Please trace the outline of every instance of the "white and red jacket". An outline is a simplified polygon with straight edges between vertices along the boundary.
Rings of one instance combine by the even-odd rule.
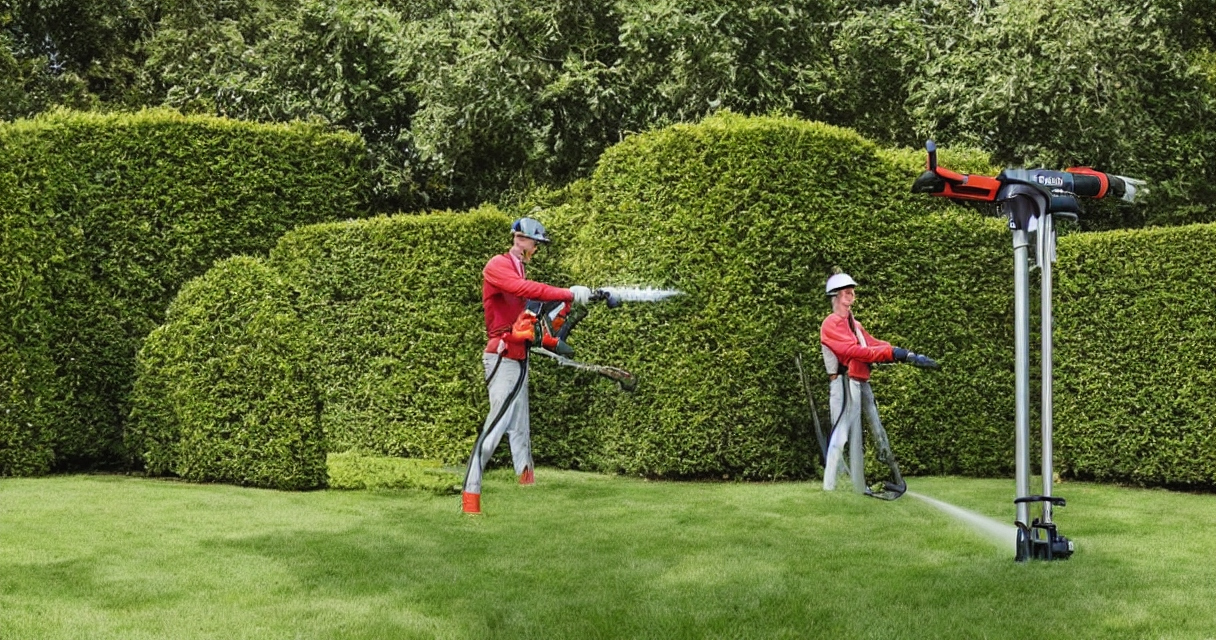
[[[545,302],[556,301],[573,301],[573,294],[569,289],[557,287],[538,282],[527,280],[523,262],[508,252],[491,258],[483,270],[483,304],[488,341],[485,353],[499,353],[505,350],[505,357],[523,361],[527,353],[526,344],[510,339],[512,325],[526,306],[528,300]]]
[[[821,326],[820,342],[838,361],[841,366],[846,367],[850,378],[862,381],[868,380],[870,376],[870,363],[893,362],[892,347],[889,343],[873,338],[851,314],[844,316],[833,313],[826,317]],[[834,375],[837,371],[827,372]],[[825,355],[825,363],[829,359]]]

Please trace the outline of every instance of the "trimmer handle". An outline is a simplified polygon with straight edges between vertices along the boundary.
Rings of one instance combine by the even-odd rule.
[[[996,200],[998,191],[1001,185],[1000,180],[990,177],[958,173],[937,165],[936,144],[931,140],[927,140],[925,146],[928,155],[927,170],[916,179],[912,187],[912,193],[923,193],[953,199],[991,202]]]
[[[593,291],[590,297],[590,300],[595,301],[605,301],[610,309],[618,308],[622,302],[620,298],[614,293],[606,289],[601,288]]]

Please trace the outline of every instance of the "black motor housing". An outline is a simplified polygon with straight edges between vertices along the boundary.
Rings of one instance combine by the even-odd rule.
[[[1018,526],[1015,561],[1022,562],[1033,559],[1038,560],[1067,560],[1075,550],[1074,543],[1064,536],[1060,535],[1054,523],[1045,523],[1036,518],[1029,527],[1020,522],[1014,523]],[[1060,507],[1065,505],[1064,498],[1056,496],[1036,496],[1017,498],[1014,503],[1047,502]]]

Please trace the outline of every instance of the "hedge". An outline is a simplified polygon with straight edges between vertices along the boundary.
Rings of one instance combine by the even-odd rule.
[[[1057,306],[1057,330],[1055,440],[1057,465],[1065,476],[1148,485],[1212,489],[1216,484],[1216,376],[1211,367],[1216,356],[1216,224],[1174,228],[1073,235],[1061,241]]]
[[[358,469],[387,473],[383,463],[359,462],[374,454],[457,463],[465,461],[487,410],[481,355],[485,341],[481,301],[481,270],[489,257],[510,248],[510,219],[491,206],[473,212],[408,215],[304,226],[285,234],[264,263],[222,264],[206,274],[209,290],[245,290],[249,268],[291,289],[291,307],[310,346],[305,351],[276,350],[284,367],[309,371],[318,394],[316,411],[330,456],[330,476],[342,487],[351,486],[350,473]],[[179,460],[216,458],[214,438],[187,438],[185,424],[243,418],[243,425],[257,424],[262,418],[250,414],[279,379],[238,376],[233,382],[217,377],[194,382],[223,358],[207,337],[231,333],[244,304],[261,298],[245,296],[234,302],[220,295],[200,295],[188,286],[172,304],[170,321],[152,333],[141,354],[129,443],[150,472],[178,474],[199,481],[233,482],[232,474],[188,474]],[[300,402],[274,413],[284,422],[309,426],[315,408]],[[232,449],[226,452],[249,467],[261,451]],[[554,260],[547,250],[535,260],[533,274],[544,277],[544,264]],[[273,389],[276,397],[288,394],[285,387]]]
[[[686,294],[655,306],[632,302],[615,311],[597,306],[570,339],[579,359],[627,366],[641,378],[637,392],[625,395],[601,378],[535,360],[532,381],[534,453],[540,464],[659,477],[804,478],[819,474],[810,417],[792,359],[799,352],[809,364],[821,412],[826,413],[826,377],[818,366],[818,327],[831,308],[822,287],[832,267],[843,268],[860,281],[857,313],[874,335],[939,359],[944,367],[935,373],[898,365],[877,367],[873,382],[893,447],[906,472],[1002,476],[1014,472],[1012,249],[1006,222],[942,200],[909,193],[910,183],[923,167],[923,152],[883,150],[847,130],[789,119],[722,116],[629,138],[603,156],[594,177],[564,191],[540,193],[506,215],[489,208],[470,213],[396,217],[303,227],[285,236],[266,262],[300,293],[296,303],[306,328],[319,342],[311,358],[322,393],[322,419],[332,452],[351,448],[462,464],[487,408],[480,377],[481,321],[479,271],[489,257],[507,248],[507,221],[520,214],[535,214],[547,224],[556,242],[542,251],[531,275],[561,285],[672,287]],[[1212,226],[1062,236],[1057,270],[1056,461],[1064,475],[1153,484],[1216,487],[1206,408],[1213,403],[1208,371],[1213,292]],[[993,173],[981,154],[941,151],[943,164],[962,170]]]
[[[460,494],[462,477],[450,469],[443,469],[438,461],[369,454],[356,450],[329,454],[327,461],[329,489],[356,490],[415,490],[441,495]]]
[[[150,474],[171,473],[193,481],[218,482],[282,489],[310,489],[326,485],[326,443],[320,420],[321,405],[308,359],[314,345],[294,306],[295,291],[277,273],[255,258],[237,257],[220,262],[205,275],[186,284],[167,311],[166,322],[149,335],[139,353],[131,419],[126,436],[127,446],[141,458]]]
[[[7,406],[0,418],[0,474],[32,474],[58,469],[123,465],[122,434],[139,342],[163,320],[165,308],[181,285],[226,255],[265,252],[284,232],[297,225],[358,215],[366,184],[362,142],[354,135],[329,133],[310,125],[262,125],[160,111],[105,115],[62,112],[37,119],[0,125],[0,312],[6,320],[0,330],[0,398]]]
[[[831,309],[822,287],[835,266],[860,280],[857,314],[876,337],[940,358],[946,366],[936,373],[893,367],[876,371],[874,383],[896,451],[910,472],[1000,473],[1010,468],[1012,406],[991,410],[991,398],[1012,397],[1012,376],[1003,372],[1011,326],[1006,289],[1007,235],[1000,221],[981,218],[970,210],[910,194],[908,186],[925,161],[919,153],[883,151],[850,131],[794,120],[725,115],[628,139],[603,156],[592,181],[590,202],[552,209],[553,236],[570,239],[562,265],[572,280],[593,285],[637,285],[678,288],[687,294],[662,305],[628,305],[618,313],[601,312],[578,329],[577,347],[586,359],[624,364],[642,379],[634,395],[599,392],[589,398],[579,389],[547,389],[561,410],[537,413],[537,450],[580,449],[579,467],[667,477],[798,478],[818,473],[816,441],[793,359],[800,352],[810,365],[820,406],[826,407],[826,378],[819,360],[818,328]],[[983,166],[978,156],[943,159],[952,166]],[[578,445],[543,442],[554,435]]]
[[[888,154],[848,131],[798,121],[727,116],[630,139],[607,154],[591,184],[572,188],[563,203],[540,212],[555,237],[532,274],[559,284],[664,286],[682,289],[686,295],[657,306],[629,305],[615,313],[599,307],[571,339],[583,359],[623,364],[640,374],[644,383],[636,394],[621,394],[605,381],[539,361],[533,364],[534,450],[540,463],[659,476],[805,477],[817,471],[808,414],[793,363],[794,352],[815,356],[819,322],[829,309],[821,287],[832,265],[848,268],[864,282],[859,311],[876,334],[958,364],[938,375],[894,369],[878,374],[891,410],[893,439],[910,434],[935,445],[933,455],[907,457],[911,468],[991,470],[1007,463],[1008,454],[959,434],[994,427],[989,414],[959,412],[945,398],[962,398],[976,408],[986,396],[1011,393],[1012,376],[996,377],[977,389],[968,366],[997,362],[1009,324],[1002,289],[1006,239],[1001,222],[979,220],[972,212],[907,196],[908,172],[920,161],[911,154]],[[507,215],[487,210],[463,215],[408,216],[303,227],[289,233],[272,252],[268,263],[300,291],[300,313],[320,345],[314,355],[324,406],[321,417],[333,452],[355,447],[386,454],[463,462],[486,410],[480,370],[481,343],[480,270],[488,258],[508,247]],[[944,443],[969,442],[942,455]],[[969,260],[950,259],[970,247]],[[971,296],[941,289],[944,282]]]
[[[437,459],[452,463],[466,458],[488,405],[484,390],[481,352],[486,341],[481,302],[481,270],[488,258],[510,248],[509,220],[493,207],[464,214],[407,215],[302,227],[286,235],[271,252],[269,263],[300,291],[299,310],[318,343],[314,356],[324,407],[322,418],[332,452],[356,449],[403,457]]]

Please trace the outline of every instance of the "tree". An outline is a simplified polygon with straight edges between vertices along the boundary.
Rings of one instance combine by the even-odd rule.
[[[842,28],[836,50],[846,52],[837,87],[863,86],[853,112],[836,113],[837,120],[885,142],[919,146],[928,137],[942,143],[975,146],[991,152],[998,163],[1054,167],[1093,165],[1111,172],[1146,178],[1152,182],[1150,205],[1132,209],[1103,207],[1085,223],[1091,228],[1208,220],[1215,193],[1209,185],[1216,170],[1209,151],[1214,132],[1213,87],[1185,51],[1176,47],[1175,31],[1154,6],[1128,6],[1118,0],[1078,4],[1059,0],[1010,0],[964,4],[939,0],[914,0],[896,7],[855,13]],[[902,109],[877,97],[884,93],[902,100]]]

